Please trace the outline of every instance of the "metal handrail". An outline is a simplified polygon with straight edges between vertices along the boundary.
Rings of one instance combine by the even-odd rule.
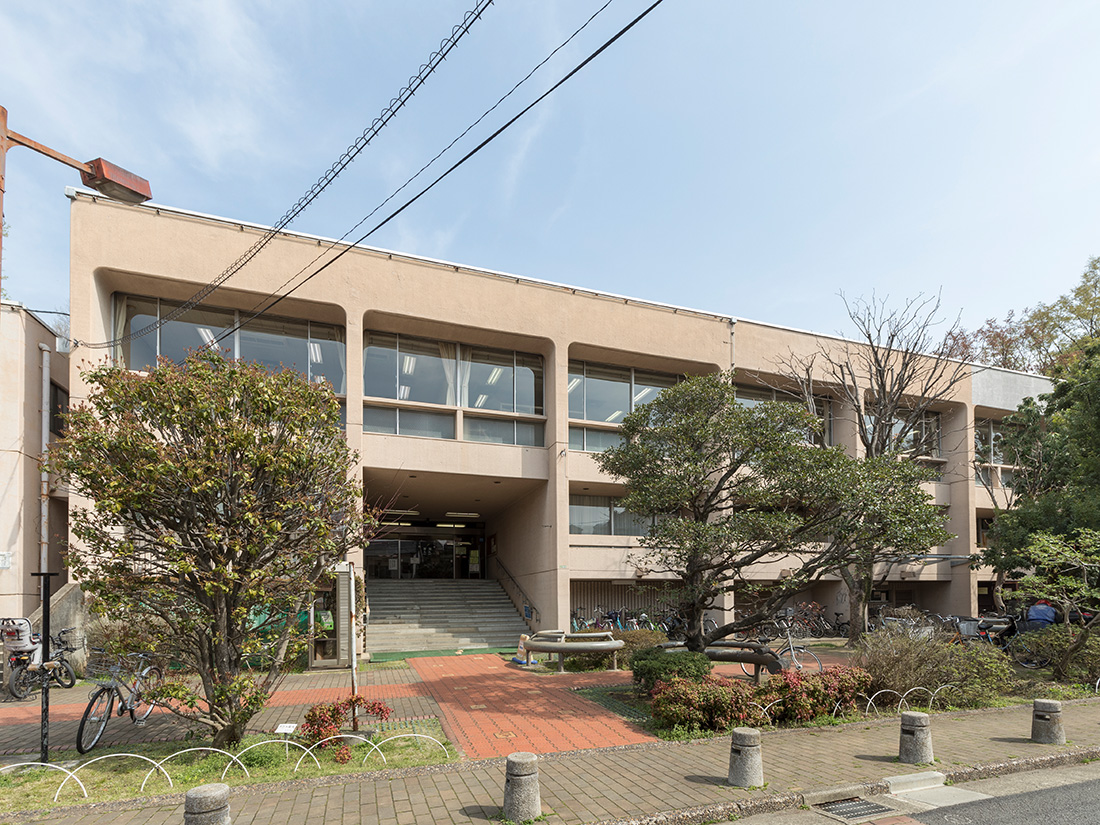
[[[541,614],[539,610],[508,569],[500,560],[498,556],[493,556],[492,559],[507,578],[508,581],[519,594],[522,598],[523,604],[523,617],[528,626],[533,629],[532,621],[541,624]],[[529,607],[531,614],[531,618],[528,618],[527,613]],[[515,604],[516,600],[509,594]]]

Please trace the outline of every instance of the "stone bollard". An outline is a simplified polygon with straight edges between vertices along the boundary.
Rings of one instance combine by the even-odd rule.
[[[503,814],[504,818],[517,823],[536,819],[542,815],[540,798],[537,755],[527,752],[511,753],[507,758]]]
[[[743,788],[764,786],[762,759],[761,736],[757,729],[739,727],[732,730],[728,780],[729,785]]]
[[[899,762],[909,764],[917,764],[932,763],[934,759],[930,726],[930,717],[927,713],[906,711],[902,713],[899,752]]]
[[[1061,702],[1056,700],[1034,699],[1031,735],[1032,741],[1041,744],[1065,745],[1066,740],[1061,711]]]
[[[196,787],[186,792],[184,808],[184,825],[231,825],[229,802],[230,787],[220,782]]]

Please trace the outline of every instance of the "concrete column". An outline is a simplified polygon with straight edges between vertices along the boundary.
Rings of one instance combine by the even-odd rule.
[[[503,813],[505,819],[518,823],[535,819],[541,815],[541,805],[537,762],[538,758],[535,754],[527,752],[511,753],[507,758]]]
[[[743,788],[764,786],[762,760],[761,735],[757,729],[739,727],[732,730],[728,780],[729,785]]]
[[[924,712],[902,712],[899,751],[899,761],[908,764],[931,764],[934,759],[930,726],[930,716]]]
[[[1031,736],[1032,741],[1043,744],[1065,745],[1066,739],[1062,720],[1061,701],[1042,699],[1035,699],[1033,705],[1033,712]]]
[[[229,802],[230,787],[221,783],[213,783],[194,788],[186,792],[184,811],[184,825],[231,825]]]

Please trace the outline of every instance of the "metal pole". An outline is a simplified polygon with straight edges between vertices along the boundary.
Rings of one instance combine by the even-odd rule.
[[[40,669],[37,674],[41,682],[41,749],[40,762],[49,763],[49,694],[50,672],[45,668],[50,660],[50,599],[51,595],[50,578],[60,574],[42,571],[30,575],[42,578],[43,591],[42,614],[41,647],[42,652]]]

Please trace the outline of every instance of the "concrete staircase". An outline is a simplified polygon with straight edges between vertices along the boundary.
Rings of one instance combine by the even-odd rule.
[[[500,584],[494,580],[370,580],[365,583],[370,614],[365,636],[365,648],[369,653],[484,648],[515,648],[521,634],[531,632]]]

